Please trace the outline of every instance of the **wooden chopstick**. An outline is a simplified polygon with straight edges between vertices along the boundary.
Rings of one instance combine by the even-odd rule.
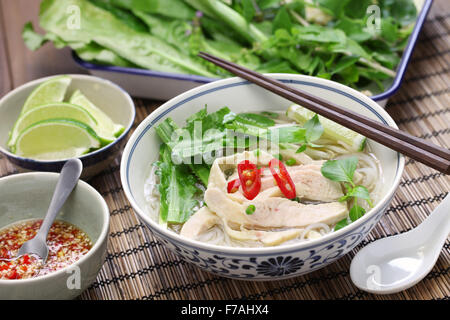
[[[284,87],[286,89],[292,92],[324,106],[332,110],[342,113],[359,121],[386,133],[420,147],[445,159],[450,160],[450,150],[437,146],[426,141],[391,127],[382,124],[364,116],[347,109],[342,108],[331,103],[319,97],[310,94],[300,89],[295,89],[286,85],[281,83]],[[211,55],[210,54],[201,52],[200,54],[205,56],[227,64],[250,74],[254,76],[276,85],[280,85],[280,82],[271,78],[265,77],[261,74],[245,68],[233,63]]]
[[[394,128],[390,127],[366,117],[310,94],[302,90],[292,88],[279,81],[263,76],[263,75],[217,57],[201,52],[199,56],[221,67],[238,76],[256,84],[289,100],[309,109],[314,112],[338,123],[411,158],[446,174],[450,173],[450,150],[437,146],[422,139],[418,138]]]

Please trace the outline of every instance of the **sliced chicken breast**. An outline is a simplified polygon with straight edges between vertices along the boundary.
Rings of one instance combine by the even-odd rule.
[[[313,223],[319,223],[333,224],[341,220],[347,216],[347,207],[345,203],[335,202],[316,204],[304,204],[284,198],[278,197],[256,198],[252,201],[248,201],[240,203],[231,199],[224,193],[217,188],[208,188],[205,194],[205,202],[210,210],[216,213],[219,217],[235,226],[239,226],[244,225],[250,227],[273,228],[296,227],[305,227]],[[253,214],[247,215],[245,211],[247,207],[252,204],[256,207]]]
[[[347,217],[347,206],[345,203],[335,202],[316,204],[304,204],[284,198],[276,197],[271,197],[266,199],[248,202],[256,207],[253,214],[247,216],[249,223],[259,227],[270,228],[295,227],[305,227],[311,224],[318,223],[324,223],[330,225],[334,224]]]
[[[206,207],[202,207],[185,222],[179,234],[188,238],[195,239],[201,234],[205,232],[217,224],[221,223],[221,219]]]

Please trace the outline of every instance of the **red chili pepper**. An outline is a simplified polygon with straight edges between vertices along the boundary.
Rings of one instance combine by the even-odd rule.
[[[228,183],[227,188],[228,193],[235,193],[239,188],[241,184],[239,179],[234,179]]]
[[[0,258],[9,258],[8,252],[9,251],[4,248],[0,248]]]
[[[265,169],[268,169],[268,167],[262,167],[260,168],[259,169],[260,175],[263,175]]]
[[[17,279],[19,278],[19,274],[18,276],[16,269],[14,269],[10,271],[6,277],[9,279]]]
[[[23,263],[27,265],[30,264],[30,257],[28,255],[24,255],[23,258]]]
[[[295,186],[285,166],[282,162],[277,159],[272,159],[269,163],[269,168],[278,186],[282,192],[288,199],[292,199],[296,197],[296,193]]]
[[[238,177],[237,179],[231,180],[232,181],[228,182],[227,189],[228,193],[235,193],[239,188],[241,184],[241,183]],[[263,175],[264,170],[269,167],[262,167],[258,169],[260,175]]]
[[[237,165],[237,167],[240,183],[242,187],[243,193],[246,198],[250,200],[254,199],[260,191],[261,187],[261,182],[260,171],[256,165],[247,160],[244,160]]]

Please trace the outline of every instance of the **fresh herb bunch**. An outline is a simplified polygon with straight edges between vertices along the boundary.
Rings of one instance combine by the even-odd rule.
[[[335,160],[329,160],[322,165],[321,171],[323,176],[333,181],[340,182],[344,184],[346,191],[345,195],[338,201],[353,201],[353,204],[349,212],[350,221],[354,222],[365,214],[365,209],[357,204],[357,200],[360,199],[364,200],[368,203],[370,207],[373,207],[369,192],[364,186],[356,185],[353,180],[355,171],[358,163],[358,159],[355,155],[347,158]],[[348,225],[348,219],[347,218],[338,222],[335,227],[335,231]]]
[[[44,0],[41,5],[40,24],[48,32],[44,36],[35,33],[31,24],[26,24],[23,31],[23,38],[28,47],[35,50],[47,41],[51,41],[58,47],[70,46],[82,59],[98,63],[145,68],[176,73],[195,74],[213,78],[229,76],[225,71],[197,57],[198,51],[204,51],[261,72],[300,73],[334,80],[360,90],[379,92],[391,83],[402,52],[412,31],[417,14],[413,0],[255,0],[51,0]],[[79,7],[81,26],[68,29],[67,22],[69,4]],[[372,24],[373,16],[368,7],[377,4],[381,14],[379,27]]]

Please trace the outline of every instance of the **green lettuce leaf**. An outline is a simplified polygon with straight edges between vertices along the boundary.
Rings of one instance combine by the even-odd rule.
[[[74,43],[86,43],[94,42],[113,51],[123,58],[128,60],[137,65],[145,68],[168,72],[197,74],[210,77],[215,76],[201,65],[176,48],[157,38],[146,33],[136,31],[123,23],[108,11],[102,9],[85,0],[44,0],[41,5],[40,22],[44,29],[60,37],[70,45]],[[71,18],[66,9],[70,5],[78,7],[81,15],[79,26],[71,27],[67,20]]]

